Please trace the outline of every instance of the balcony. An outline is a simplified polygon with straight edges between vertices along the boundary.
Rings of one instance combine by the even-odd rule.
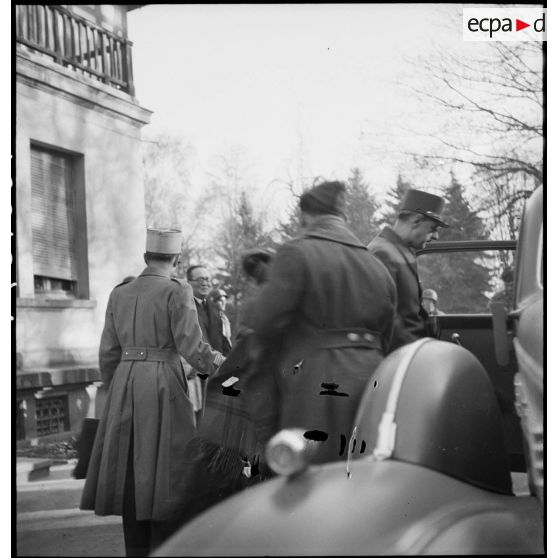
[[[22,45],[51,57],[57,63],[134,96],[131,56],[131,42],[83,18],[77,16],[61,6],[53,5],[16,5],[16,41]]]

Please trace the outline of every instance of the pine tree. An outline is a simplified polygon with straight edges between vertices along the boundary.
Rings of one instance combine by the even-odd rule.
[[[349,227],[362,242],[367,245],[377,233],[379,229],[379,220],[378,211],[379,205],[371,192],[369,191],[368,184],[364,182],[363,176],[360,170],[356,167],[351,170],[351,174],[347,181],[347,190],[346,199],[347,203],[346,210],[347,223]]]
[[[276,248],[282,244],[298,236],[301,232],[300,221],[300,210],[297,203],[291,206],[287,219],[277,225],[278,241],[274,243],[274,248]]]
[[[423,288],[432,288],[438,292],[440,310],[445,312],[460,313],[487,312],[488,297],[484,293],[490,290],[490,279],[493,256],[487,255],[480,256],[478,252],[455,252],[451,253],[424,255],[419,257],[419,274]],[[450,185],[445,190],[443,195],[446,202],[444,209],[444,220],[449,224],[449,228],[440,229],[440,240],[480,240],[489,238],[484,222],[470,206],[463,194],[463,187],[452,174]]]
[[[224,223],[218,238],[219,245],[216,251],[223,262],[218,268],[215,278],[233,299],[235,306],[244,298],[246,287],[246,278],[242,269],[242,255],[246,250],[259,247],[268,247],[272,245],[271,234],[264,229],[263,220],[256,215],[245,191],[242,191],[236,203],[236,211]]]
[[[384,207],[381,218],[381,223],[384,225],[393,225],[397,218],[399,213],[399,207],[406,193],[412,186],[410,182],[404,180],[400,173],[397,178],[396,185],[395,187],[391,187],[387,194],[387,197],[384,203]]]

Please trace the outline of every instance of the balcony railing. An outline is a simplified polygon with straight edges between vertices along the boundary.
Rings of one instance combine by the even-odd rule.
[[[52,57],[57,63],[128,93],[134,95],[131,58],[131,42],[80,17],[73,14],[63,7],[55,5],[16,5],[16,36],[18,42]]]

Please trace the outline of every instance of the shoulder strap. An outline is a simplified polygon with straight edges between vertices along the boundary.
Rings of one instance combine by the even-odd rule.
[[[135,280],[135,277],[128,277],[120,283],[115,286],[114,288],[117,288],[127,284]]]

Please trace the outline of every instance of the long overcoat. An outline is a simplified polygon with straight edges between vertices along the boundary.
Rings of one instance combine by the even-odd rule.
[[[133,459],[135,486],[136,520],[173,521],[180,513],[184,500],[185,480],[182,472],[192,458],[186,450],[188,442],[195,436],[195,420],[179,355],[198,370],[212,375],[223,358],[203,341],[191,288],[147,268],[136,280],[114,288],[109,298],[99,352],[100,369],[104,385],[108,388],[107,399],[94,444],[80,507],[94,510],[97,515],[122,515],[127,459]],[[141,360],[120,360],[127,347],[144,347],[154,349],[165,349],[176,358],[165,361]],[[129,455],[130,441],[133,434],[133,455]]]
[[[362,393],[372,373],[384,356],[384,351],[391,341],[396,301],[395,285],[384,265],[372,255],[348,228],[340,216],[326,215],[321,217],[298,238],[282,246],[278,251],[270,270],[269,280],[262,288],[246,319],[246,325],[253,330],[266,350],[253,378],[246,383],[251,399],[251,412],[260,438],[267,438],[281,428],[298,427],[322,439],[328,435],[313,461],[322,462],[345,458],[355,415]],[[352,330],[364,332],[376,341],[376,349],[346,341]],[[340,330],[348,332],[332,339],[327,336]]]
[[[395,321],[391,351],[403,345],[414,341],[427,335],[427,327],[426,323],[427,315],[421,305],[422,290],[418,274],[416,255],[406,246],[398,235],[390,227],[386,227],[368,244],[368,249],[379,259],[384,263],[396,284],[397,292],[397,313]]]

